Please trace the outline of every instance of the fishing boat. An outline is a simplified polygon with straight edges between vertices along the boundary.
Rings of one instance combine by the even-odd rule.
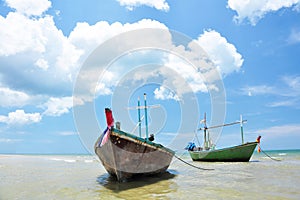
[[[244,143],[243,128],[243,124],[248,120],[242,120],[242,115],[240,121],[227,124],[220,125],[209,127],[206,126],[206,114],[203,121],[204,123],[204,127],[197,130],[203,130],[204,134],[204,142],[202,147],[197,147],[194,142],[190,142],[186,148],[188,151],[193,161],[219,162],[248,162],[250,159],[254,151],[260,140],[260,135],[256,141]],[[242,144],[230,147],[220,149],[216,149],[216,145],[211,142],[209,133],[208,129],[219,128],[223,126],[229,126],[235,124],[241,124],[241,130]]]
[[[95,151],[107,172],[111,175],[116,177],[118,181],[123,181],[137,176],[141,176],[157,174],[165,172],[169,166],[175,153],[174,151],[158,143],[153,142],[154,138],[153,133],[148,138],[147,109],[150,107],[146,105],[146,94],[144,94],[145,102],[145,106],[140,106],[140,102],[138,100],[139,128],[139,136],[120,130],[120,125],[117,121],[115,128],[111,109],[107,108],[105,110],[107,126],[106,130],[101,135],[96,142],[94,147]],[[146,138],[141,138],[141,126],[140,109],[145,108],[146,134]]]

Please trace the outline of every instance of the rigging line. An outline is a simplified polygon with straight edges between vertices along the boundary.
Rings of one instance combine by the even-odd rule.
[[[267,154],[266,152],[261,149],[261,153],[262,151],[266,156],[275,161],[281,161],[283,160],[276,159]]]
[[[195,136],[199,146],[201,145],[199,141],[199,139],[197,135],[197,131],[195,131],[195,135],[194,138]]]
[[[176,155],[173,156],[178,159],[180,161],[192,167],[202,170],[215,170],[213,169],[202,168],[191,164],[185,161]]]
[[[145,116],[146,115],[143,115],[140,122],[139,121],[131,132],[132,132],[132,133],[136,131],[137,128],[141,123]]]

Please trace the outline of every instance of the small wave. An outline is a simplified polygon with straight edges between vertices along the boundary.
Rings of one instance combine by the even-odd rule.
[[[76,162],[76,160],[70,159],[66,159],[63,161],[71,163]]]
[[[94,161],[92,160],[84,160],[85,163],[92,163]]]
[[[50,158],[50,160],[57,161],[62,161],[62,159],[56,158]]]
[[[285,156],[287,154],[285,153],[280,153],[277,155],[281,156]]]
[[[55,161],[62,161],[70,163],[73,163],[77,161],[75,159],[71,159],[57,158],[50,158],[50,160]]]

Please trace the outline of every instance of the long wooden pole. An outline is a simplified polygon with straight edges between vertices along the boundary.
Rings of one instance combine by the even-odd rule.
[[[207,132],[206,117],[206,113],[204,113],[204,149],[207,149]]]
[[[242,144],[244,144],[244,140],[243,127],[243,122],[242,115],[240,115],[240,120],[241,132]]]
[[[138,98],[138,116],[139,130],[139,137],[141,137],[141,123],[140,110],[140,98]]]
[[[145,113],[145,119],[146,133],[146,138],[148,141],[148,127],[147,112],[147,108],[146,97],[146,93],[144,93],[144,99]]]

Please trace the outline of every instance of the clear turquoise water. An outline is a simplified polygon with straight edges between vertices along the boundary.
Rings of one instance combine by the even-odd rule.
[[[185,199],[189,198],[206,199],[300,199],[300,151],[268,151],[267,153],[274,158],[282,160],[280,162],[274,161],[263,154],[254,154],[249,163],[212,163],[192,162],[187,154],[180,157],[197,166],[205,168],[213,168],[213,171],[205,171],[193,168],[175,159],[170,166],[168,173],[158,177],[141,178],[132,182],[118,183],[109,176],[96,157],[83,155],[0,155],[0,200],[13,199],[41,199],[45,200],[50,199]]]

